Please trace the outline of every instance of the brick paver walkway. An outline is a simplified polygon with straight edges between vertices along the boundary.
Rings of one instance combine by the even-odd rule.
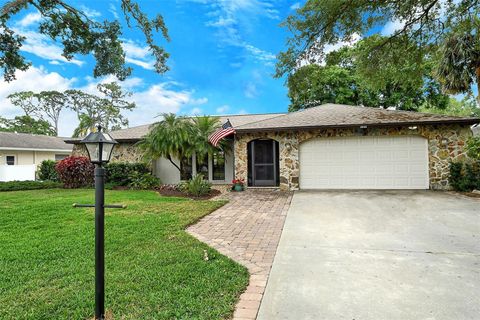
[[[292,193],[276,191],[249,190],[242,192],[228,194],[230,200],[228,204],[202,219],[196,224],[186,230],[201,241],[206,243],[213,247],[223,254],[246,266],[251,274],[249,285],[245,292],[241,295],[234,314],[234,320],[240,320],[255,319],[261,302],[283,227],[287,211],[291,201]]]

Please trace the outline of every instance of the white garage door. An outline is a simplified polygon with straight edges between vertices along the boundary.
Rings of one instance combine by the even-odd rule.
[[[417,136],[386,136],[382,137],[362,136],[360,137],[334,138],[326,138],[307,140],[300,145],[300,189],[429,189],[427,139]]]

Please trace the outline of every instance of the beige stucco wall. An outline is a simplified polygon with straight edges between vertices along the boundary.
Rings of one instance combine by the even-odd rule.
[[[30,165],[34,164],[38,166],[43,160],[55,160],[55,155],[67,155],[71,154],[67,151],[57,152],[35,151],[6,150],[0,150],[0,165],[6,164],[6,156],[11,156],[11,155],[15,156],[16,161],[15,165]]]
[[[154,174],[165,184],[176,184],[180,182],[180,173],[176,167],[166,158],[160,158],[153,162],[152,167]],[[112,162],[140,162],[144,161],[143,154],[141,150],[133,143],[119,143],[114,148],[112,155]],[[230,183],[233,178],[234,162],[233,152],[228,152],[225,156],[225,181],[208,179],[214,184],[218,183],[219,184]],[[79,145],[75,145],[72,154],[76,156],[87,156],[85,147]],[[209,171],[211,176],[212,170],[211,165],[211,161],[209,161]],[[179,164],[179,159],[172,159],[178,166]]]
[[[154,170],[157,177],[159,177],[162,183],[169,184],[176,184],[181,181],[180,172],[168,159],[164,158],[160,158],[156,160]],[[213,180],[213,173],[212,162],[210,156],[208,161],[209,167],[209,175],[208,180],[214,184],[230,184],[233,179],[234,161],[233,152],[229,152],[225,154],[225,180]],[[180,161],[176,158],[172,160],[179,166]],[[193,156],[193,162],[191,163],[195,163],[195,156]],[[194,165],[193,172],[197,171]]]
[[[467,158],[464,149],[465,141],[473,134],[469,126],[455,125],[437,125],[433,126],[418,126],[413,131],[407,127],[369,128],[361,134],[356,128],[337,128],[317,130],[278,132],[237,133],[235,137],[235,177],[247,180],[248,168],[247,143],[252,140],[260,138],[270,138],[279,142],[280,188],[284,190],[299,190],[299,147],[302,142],[312,138],[327,137],[344,137],[360,135],[376,136],[387,135],[418,135],[428,139],[430,189],[448,189],[449,162]]]

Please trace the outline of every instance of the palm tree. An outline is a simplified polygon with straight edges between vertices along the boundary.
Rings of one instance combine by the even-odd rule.
[[[477,104],[480,108],[480,41],[477,34],[473,35],[468,33],[453,33],[448,37],[439,51],[439,60],[436,71],[436,74],[445,91],[451,94],[466,93],[470,92],[472,84],[476,83],[478,89],[477,100]]]
[[[162,157],[167,159],[181,172],[181,168],[171,159],[176,158],[181,159],[192,154],[193,146],[191,139],[191,122],[187,121],[185,117],[179,117],[172,113],[166,113],[161,116],[163,116],[163,120],[153,125],[150,131],[138,145],[144,152],[144,157],[148,160],[153,160]]]
[[[83,137],[87,135],[88,133],[96,131],[97,119],[92,118],[85,114],[81,114],[77,117],[79,117],[79,124],[75,130],[74,131],[72,137]]]
[[[218,151],[219,147],[215,147],[209,142],[209,138],[221,125],[218,117],[204,116],[199,116],[194,118],[192,123],[191,130],[192,130],[191,134],[193,145],[194,150],[197,156],[198,157],[202,158],[208,155],[212,155],[216,151]],[[225,148],[225,144],[224,140],[220,142],[220,148],[223,149]]]

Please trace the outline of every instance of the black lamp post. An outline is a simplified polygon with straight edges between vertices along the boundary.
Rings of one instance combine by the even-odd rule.
[[[104,210],[105,208],[104,197],[105,170],[102,166],[110,161],[113,148],[117,143],[109,134],[101,132],[102,128],[98,125],[98,131],[90,133],[80,143],[85,145],[91,162],[95,164],[95,251],[95,319],[102,320],[105,318],[105,307],[104,303],[105,289],[104,273],[105,269],[104,258]]]

